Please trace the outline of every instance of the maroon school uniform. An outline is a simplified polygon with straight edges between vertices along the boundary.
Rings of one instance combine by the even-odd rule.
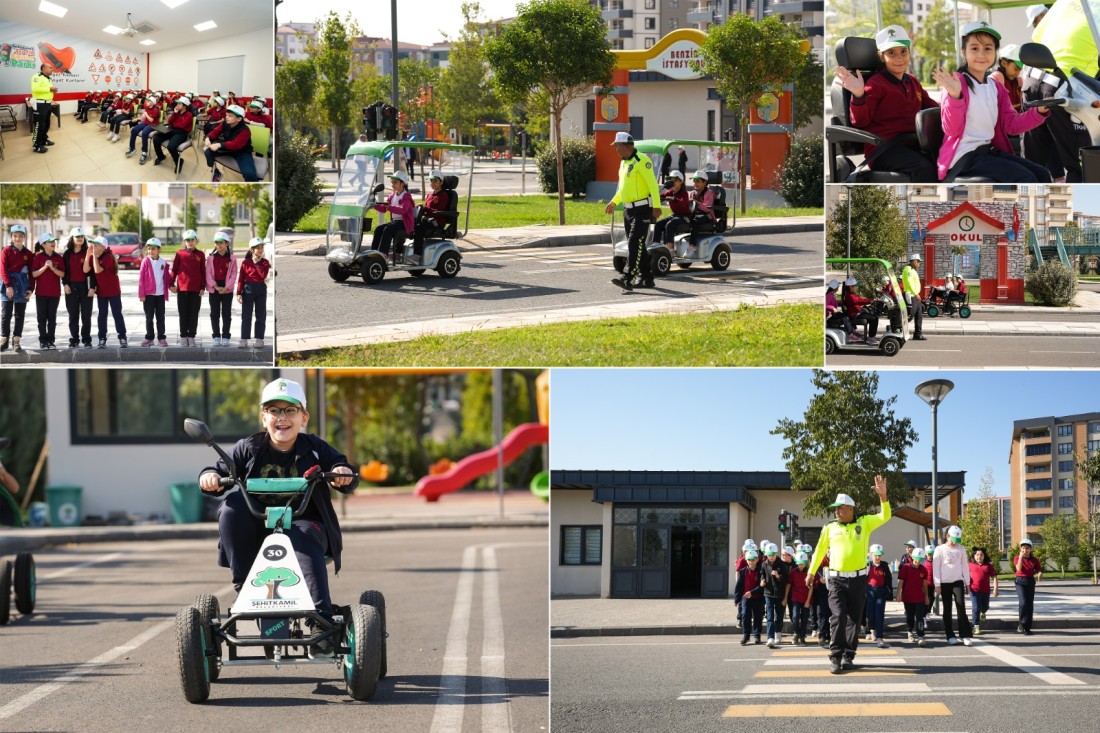
[[[75,250],[66,252],[63,256],[64,264],[64,268],[66,272],[66,284],[77,282],[85,282],[88,278],[88,273],[84,273],[83,266],[86,257],[87,247],[78,251]]]
[[[30,271],[34,256],[30,248],[25,246],[19,250],[14,245],[3,247],[0,253],[0,279],[6,287],[11,284],[10,274],[17,273],[26,268]],[[35,288],[32,277],[28,293]]]
[[[927,599],[927,593],[925,589],[925,583],[929,580],[930,576],[924,565],[914,565],[910,562],[898,570],[898,584],[903,584],[901,601],[908,603],[924,603]]]
[[[888,140],[898,135],[915,132],[915,116],[921,110],[938,106],[914,76],[907,74],[900,80],[888,71],[883,70],[865,79],[865,94],[860,98],[851,97],[850,115],[853,126]],[[869,155],[875,146],[866,144],[864,154]]]
[[[96,273],[97,288],[96,292],[97,296],[107,298],[121,295],[121,291],[116,259],[112,250],[108,247],[98,259],[102,270]]]
[[[807,574],[806,569],[799,568],[797,565],[790,570],[791,596],[791,603],[800,605],[805,603],[809,595],[809,589],[806,584],[806,578]]]
[[[201,292],[205,290],[205,254],[199,249],[188,250],[184,248],[177,251],[171,267],[170,283],[182,292]]]
[[[969,590],[980,593],[991,593],[991,579],[996,576],[996,571],[991,563],[987,561],[979,565],[972,561],[969,563],[970,579],[970,583]]]
[[[249,254],[242,263],[237,281],[237,293],[242,294],[245,283],[261,283],[265,281],[268,275],[270,267],[270,262],[265,258],[261,259],[259,263],[254,262],[253,258]]]
[[[215,283],[223,283],[226,281],[230,263],[232,256],[228,249],[224,255],[214,252],[210,256]]]
[[[1015,576],[1020,577],[1033,578],[1037,573],[1041,572],[1041,564],[1031,555],[1030,557],[1024,558],[1020,565],[1020,569],[1015,571]],[[1014,569],[1017,562],[1017,557],[1013,557],[1012,562]]]
[[[37,295],[43,297],[60,297],[62,293],[61,286],[61,277],[52,270],[48,269],[35,279],[35,290]],[[62,269],[64,262],[60,254],[56,253],[47,257],[46,252],[39,252],[34,258],[31,270],[36,271],[43,267],[50,260],[57,269]]]
[[[874,587],[882,587],[887,586],[887,579],[888,567],[884,561],[877,566],[873,563],[868,565],[868,585]]]
[[[678,192],[675,192],[670,188],[660,193],[662,202],[667,203],[673,215],[678,215],[685,216],[690,214],[690,204],[686,187],[682,186]]]
[[[760,565],[758,564],[756,569],[749,568],[746,562],[745,571],[745,582],[743,591],[746,596],[751,595],[755,598],[760,598],[762,592],[760,589],[760,575],[759,571]]]

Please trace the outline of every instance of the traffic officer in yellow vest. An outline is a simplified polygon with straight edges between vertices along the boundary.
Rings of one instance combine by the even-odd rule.
[[[840,674],[843,669],[851,669],[858,644],[861,620],[866,602],[867,578],[867,560],[872,531],[887,522],[891,516],[886,480],[881,475],[876,475],[874,489],[880,500],[881,508],[878,514],[855,517],[855,501],[848,494],[839,494],[830,507],[836,509],[836,521],[830,522],[823,528],[806,575],[807,585],[811,586],[815,573],[828,552],[829,565],[826,571],[831,637],[829,656],[832,674]]]
[[[49,128],[53,97],[57,90],[46,71],[47,65],[43,64],[40,68],[40,73],[33,76],[31,82],[31,94],[34,99],[35,123],[32,136],[33,151],[37,153],[47,153],[47,146],[53,146],[53,142],[48,140],[47,135]]]
[[[633,138],[627,132],[618,132],[613,143],[622,160],[619,171],[618,189],[605,209],[605,213],[611,214],[616,206],[622,202],[624,210],[624,224],[628,240],[628,260],[622,277],[612,279],[612,283],[628,291],[633,290],[635,278],[639,287],[655,287],[645,243],[651,222],[660,216],[660,194],[652,163],[649,158],[636,152]]]
[[[901,283],[907,307],[914,321],[914,340],[925,340],[922,330],[923,309],[922,300],[922,286],[918,269],[921,263],[921,256],[914,252],[910,257],[909,264],[903,268],[901,275]]]

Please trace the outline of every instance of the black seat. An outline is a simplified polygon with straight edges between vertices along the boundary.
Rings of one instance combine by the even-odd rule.
[[[918,113],[916,120],[916,130],[918,142],[921,150],[935,160],[942,145],[944,135],[942,127],[942,118],[939,108],[929,108]],[[995,182],[990,179],[982,177],[964,177],[948,177],[942,182],[971,183],[984,183]]]
[[[854,127],[851,122],[850,111],[851,94],[841,86],[835,76],[830,89],[832,115],[826,128],[826,141],[829,147],[828,158],[830,181],[836,183],[845,182],[857,169],[849,156],[864,155],[864,145],[878,146],[884,142],[882,138]],[[846,37],[837,41],[835,48],[836,63],[853,73],[860,72],[865,80],[883,68],[874,38]],[[901,173],[863,169],[856,174],[852,182],[869,183],[910,183],[910,177]]]
[[[726,202],[726,192],[722,185],[722,171],[707,171],[709,188],[715,195],[713,210],[715,217],[715,221],[712,225],[708,224],[698,230],[701,232],[712,231],[724,233],[728,227],[727,221],[729,208]]]
[[[449,198],[447,206],[442,210],[432,212],[430,216],[425,208],[419,206],[418,213],[418,219],[425,223],[424,233],[425,239],[448,239],[457,237],[458,203],[459,197],[456,190],[458,183],[458,176],[452,175],[443,176],[442,190],[448,192]],[[445,216],[449,220],[445,226],[440,226],[434,219],[438,216]]]

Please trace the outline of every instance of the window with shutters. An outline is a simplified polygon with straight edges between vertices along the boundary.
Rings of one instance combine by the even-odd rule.
[[[600,565],[602,561],[602,527],[598,525],[592,526],[561,526],[561,547],[559,565]]]

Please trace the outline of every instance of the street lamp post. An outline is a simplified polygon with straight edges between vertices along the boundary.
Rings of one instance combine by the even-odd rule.
[[[846,257],[850,259],[851,257],[851,240],[852,236],[851,225],[852,201],[852,185],[846,186],[847,192],[847,242]],[[848,276],[850,276],[851,264],[850,262],[846,264],[846,269]]]
[[[932,516],[932,529],[933,547],[938,543],[938,479],[937,475],[938,463],[938,451],[937,408],[954,386],[953,382],[943,379],[936,379],[923,382],[915,388],[915,393],[927,404],[931,406],[932,416]],[[939,597],[935,596],[933,612],[939,614]]]

